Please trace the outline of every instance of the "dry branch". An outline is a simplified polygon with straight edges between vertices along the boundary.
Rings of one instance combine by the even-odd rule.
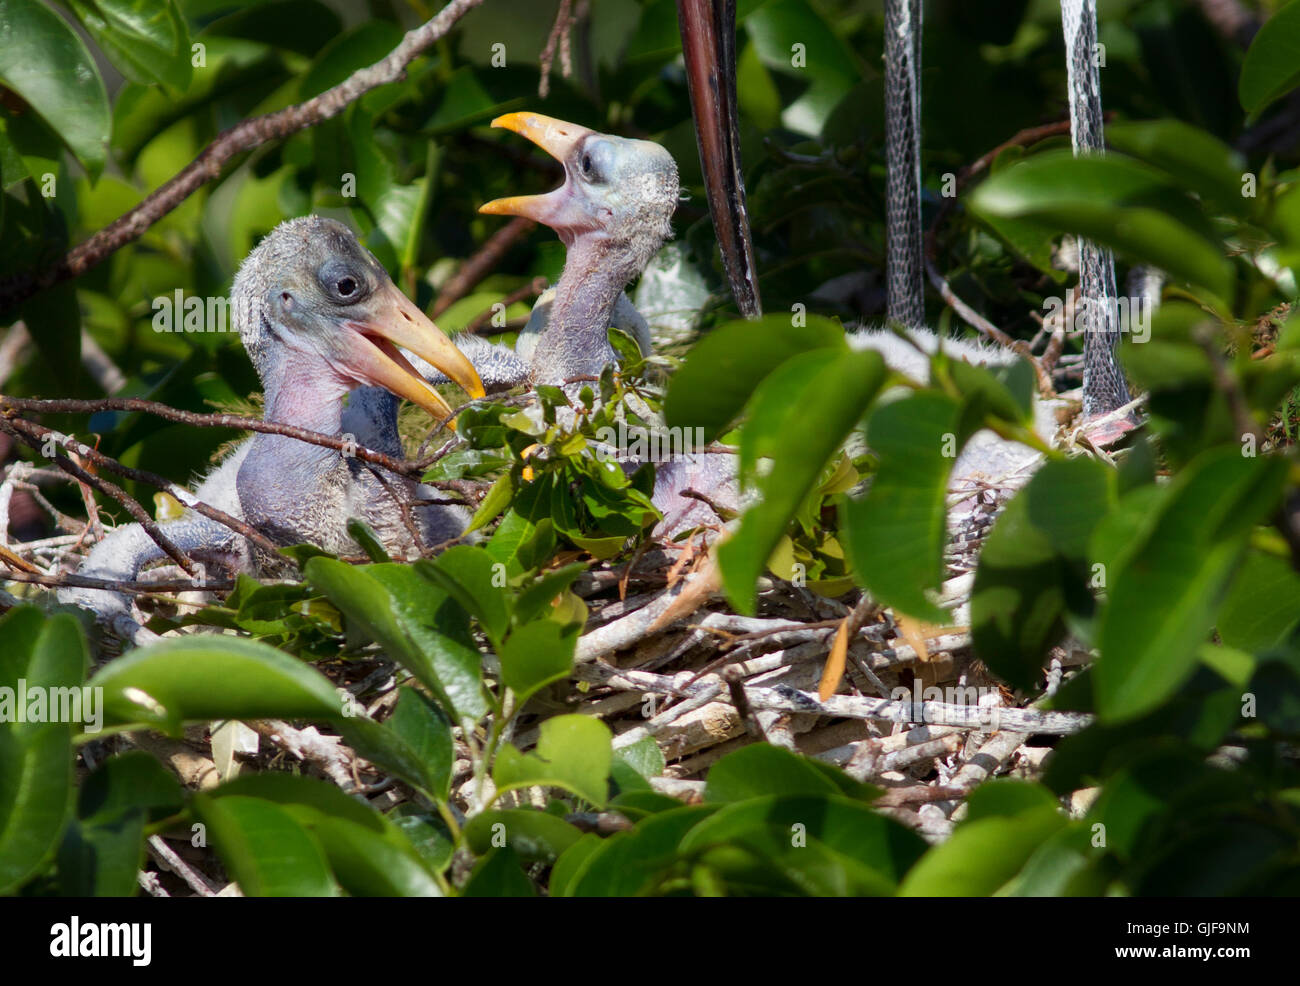
[[[122,247],[135,240],[203,185],[218,178],[228,161],[271,140],[280,139],[339,115],[350,103],[379,86],[399,80],[411,61],[445,34],[466,13],[484,0],[453,0],[429,21],[407,33],[397,47],[377,63],[359,70],[334,87],[309,100],[266,115],[246,119],[220,134],[185,168],[132,209],[76,247],[51,268],[38,272],[28,271],[0,280],[0,311],[5,311],[50,286],[83,274]]]

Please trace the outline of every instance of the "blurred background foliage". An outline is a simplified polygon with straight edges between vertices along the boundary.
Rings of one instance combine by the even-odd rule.
[[[155,297],[224,295],[242,257],[280,220],[314,211],[349,221],[408,293],[428,310],[451,275],[502,223],[475,210],[499,195],[542,190],[555,178],[554,164],[487,126],[497,114],[530,107],[603,130],[661,141],[680,163],[684,190],[673,243],[659,265],[672,289],[638,297],[652,321],[690,331],[733,316],[704,202],[672,0],[596,0],[578,5],[569,78],[555,64],[548,98],[537,97],[540,63],[557,5],[526,0],[488,0],[410,68],[404,80],[369,93],[335,119],[245,155],[130,245],[93,270],[0,315],[0,326],[24,318],[38,349],[2,385],[15,394],[97,396],[103,393],[76,358],[82,327],[128,379],[121,392],[198,410],[243,399],[258,385],[233,333],[162,333],[152,329]],[[425,2],[174,0],[0,0],[0,22],[12,36],[0,45],[0,276],[46,267],[182,169],[226,127],[316,95],[379,58],[437,8]],[[796,304],[844,319],[880,320],[884,311],[884,162],[881,59],[882,3],[859,0],[744,0],[739,5],[741,139],[765,305],[774,311]],[[926,4],[923,64],[925,209],[934,214],[943,180],[1025,127],[1063,119],[1068,108],[1057,0],[979,3],[950,0]],[[1175,117],[1234,143],[1245,125],[1234,95],[1243,49],[1209,25],[1199,5],[1168,0],[1104,0],[1099,5],[1105,105],[1117,118]],[[960,211],[941,228],[939,263],[960,295],[1014,335],[1031,335],[1043,295],[1060,294],[1060,272],[1015,255],[987,228]],[[144,418],[125,423],[103,414],[90,422],[111,455],[180,478],[202,469],[227,436]],[[539,229],[515,244],[490,276],[439,316],[441,326],[454,331],[536,276],[558,278],[564,249],[549,232]],[[944,328],[957,328],[932,295],[931,314]],[[1293,163],[1294,141],[1276,159],[1278,168]],[[49,424],[75,431],[86,423],[69,418]],[[512,319],[526,314],[528,299],[510,306]]]

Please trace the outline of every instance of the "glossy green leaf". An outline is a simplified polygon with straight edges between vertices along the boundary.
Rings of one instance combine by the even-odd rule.
[[[185,799],[174,775],[151,755],[142,751],[130,751],[107,758],[83,783],[78,800],[77,816],[65,831],[58,855],[59,892],[67,896],[132,896],[138,891],[137,874],[143,864],[145,848],[144,823],[180,811]]]
[[[705,791],[705,800],[712,802],[733,802],[766,795],[797,796],[831,795],[839,793],[837,786],[808,760],[783,748],[766,744],[754,744],[735,751],[722,758],[709,771]]]
[[[563,679],[570,671],[580,627],[563,625],[551,620],[537,620],[514,631],[498,650],[502,671],[502,680],[516,695],[521,702],[549,683]]]
[[[1000,803],[986,811],[978,812],[958,826],[949,840],[926,853],[903,879],[900,896],[990,896],[1013,880],[1038,848],[1066,825],[1066,819],[1057,808],[1051,795],[1043,789],[1019,782],[994,781],[989,786],[1006,785],[1022,789],[1015,798],[1005,799],[996,791],[991,792],[990,799]]]
[[[1252,200],[1243,195],[1243,174],[1248,170],[1242,156],[1212,135],[1181,120],[1166,120],[1120,122],[1106,127],[1107,143],[1164,171],[1172,178],[1210,203],[1238,215],[1249,215]]]
[[[258,799],[283,809],[321,845],[329,866],[343,888],[354,895],[377,896],[441,896],[441,891],[418,853],[398,826],[363,802],[351,797],[332,785],[312,778],[282,774],[243,775],[205,795],[220,806],[232,801],[239,805]],[[268,865],[270,860],[257,860],[262,865]],[[212,812],[205,806],[205,817]]]
[[[493,850],[477,864],[461,892],[463,897],[536,897],[535,888],[521,868],[520,861],[512,849],[507,847]]]
[[[688,831],[715,810],[714,806],[697,805],[664,812],[646,819],[629,832],[618,833],[597,846],[583,839],[568,852],[577,854],[571,862],[567,854],[559,860],[556,868],[563,880],[563,886],[553,885],[553,893],[577,897],[627,897],[653,892],[663,878],[677,863],[677,847]]]
[[[1000,514],[982,549],[971,599],[972,636],[977,655],[997,674],[1015,687],[1030,689],[1037,684],[1044,657],[1064,632],[1067,610],[1091,607],[1085,549],[1094,526],[1115,502],[1114,472],[1085,456],[1045,463]]]
[[[1030,220],[1052,230],[1086,236],[1137,261],[1149,263],[1176,277],[1208,289],[1218,298],[1231,301],[1233,289],[1232,268],[1199,211],[1178,186],[1154,169],[1117,155],[1077,158],[1067,151],[1038,154],[988,179],[975,190],[969,201],[975,212],[990,216]]]
[[[762,884],[770,875],[781,882],[777,884],[811,895],[893,895],[899,881],[924,853],[927,845],[916,834],[859,802],[831,795],[767,795],[745,799],[726,806],[688,831],[678,849],[683,856],[704,854],[716,847],[746,849],[752,857],[731,862],[715,857],[711,862],[730,881]]]
[[[527,809],[511,809],[483,812],[471,819],[464,831],[465,840],[475,854],[484,855],[494,848],[509,847],[523,860],[529,862],[551,862],[580,839],[583,832],[564,819],[542,811]]]
[[[511,598],[506,589],[504,565],[499,571],[492,557],[482,548],[466,545],[456,545],[433,559],[416,562],[416,570],[446,592],[479,621],[485,631],[498,646],[508,628],[511,612]]]
[[[93,177],[98,175],[104,165],[110,129],[109,103],[103,82],[85,43],[55,11],[37,0],[0,0],[0,82],[20,95],[57,134]]]
[[[1174,479],[1154,518],[1148,520],[1141,535],[1112,561],[1107,578],[1108,602],[1101,614],[1097,640],[1102,656],[1094,674],[1098,711],[1104,720],[1114,722],[1132,718],[1156,707],[1186,680],[1196,665],[1198,647],[1207,637],[1231,575],[1242,558],[1251,529],[1277,509],[1287,466],[1277,458],[1249,458],[1233,447],[1208,450]]]
[[[741,435],[741,475],[755,471],[759,458],[770,458],[770,468],[753,483],[760,498],[743,513],[739,529],[719,549],[719,562],[728,596],[741,611],[753,612],[756,595],[755,583],[798,508],[833,455],[873,401],[885,377],[885,365],[878,353],[823,349],[796,356],[771,373],[760,385],[750,405],[750,419]]]
[[[1279,645],[1300,622],[1300,578],[1288,562],[1276,556],[1251,550],[1236,574],[1219,613],[1216,628],[1224,645],[1252,652],[1264,651]]]
[[[72,0],[71,7],[79,19],[116,67],[128,78],[137,83],[162,83],[181,93],[188,87],[192,70],[189,37],[184,19],[173,0]]]
[[[1245,57],[1238,80],[1238,97],[1243,108],[1252,114],[1258,114],[1271,103],[1300,84],[1300,9],[1293,3],[1284,6],[1267,19],[1253,39]]]
[[[751,321],[735,321],[717,328],[695,345],[685,364],[671,379],[665,402],[665,415],[669,427],[703,427],[706,442],[714,441],[740,413],[761,381],[790,358],[813,349],[830,348],[842,354],[847,350],[842,327],[829,319],[813,316],[799,319],[782,314]]]
[[[90,680],[93,687],[102,688],[106,724],[142,723],[173,733],[186,721],[225,719],[293,718],[332,720],[342,716],[342,703],[330,682],[316,670],[265,644],[233,636],[196,636],[162,641],[134,651],[111,662]]]
[[[426,697],[414,689],[404,688],[386,725],[411,748],[425,767],[425,787],[429,793],[444,801],[449,797],[454,755],[454,747],[450,723],[442,712]]]
[[[305,566],[305,576],[369,638],[381,644],[392,658],[402,664],[459,716],[479,717],[487,707],[481,684],[479,655],[469,635],[461,607],[438,588],[422,578],[407,564],[385,564],[357,567],[324,557],[311,559]]]
[[[193,800],[193,810],[206,827],[208,840],[245,895],[275,897],[339,896],[341,892],[331,873],[324,851],[316,840],[288,809],[259,797],[233,795],[218,797],[199,793]]]
[[[961,408],[949,397],[935,392],[925,392],[879,407],[868,422],[867,443],[880,457],[880,464],[867,495],[858,501],[846,501],[843,510],[847,526],[845,541],[857,578],[882,602],[919,619],[940,623],[945,617],[933,600],[942,583],[947,481],[960,446],[958,423]]]
[[[605,803],[610,765],[612,757],[610,730],[602,721],[584,715],[573,714],[553,717],[542,724],[536,752],[526,754],[507,744],[499,752],[491,773],[499,793],[515,788],[531,786],[560,787],[599,807]]]
[[[432,872],[441,872],[450,864],[455,848],[455,841],[442,818],[433,813],[426,812],[412,802],[405,802],[389,812],[388,817],[407,838]]]
[[[72,723],[58,710],[51,709],[53,690],[75,689],[79,699],[88,656],[77,620],[66,614],[47,617],[35,608],[17,607],[0,619],[0,718],[0,892],[11,892],[42,867],[59,842],[73,799]],[[60,701],[71,699],[73,692],[60,691]]]

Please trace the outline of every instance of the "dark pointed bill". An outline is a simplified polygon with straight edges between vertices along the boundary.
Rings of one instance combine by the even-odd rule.
[[[437,420],[450,419],[454,412],[448,403],[410,364],[397,347],[405,348],[437,368],[474,398],[484,397],[485,389],[472,363],[434,323],[390,281],[376,290],[374,315],[364,320],[351,320],[343,324],[356,333],[345,340],[344,359],[350,374],[369,384],[382,387],[430,412]]]
[[[685,65],[709,207],[727,276],[740,312],[746,319],[760,316],[761,310],[754,253],[747,216],[743,178],[740,164],[736,86],[735,32],[736,13],[735,0],[677,0]]]

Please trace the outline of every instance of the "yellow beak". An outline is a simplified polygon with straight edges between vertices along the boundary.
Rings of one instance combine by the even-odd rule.
[[[390,282],[376,290],[374,314],[370,318],[345,323],[358,334],[348,345],[347,360],[349,368],[359,377],[427,410],[438,420],[449,419],[454,411],[442,397],[399,352],[397,347],[403,347],[437,368],[474,398],[484,397],[485,388],[472,363],[424,313]]]

